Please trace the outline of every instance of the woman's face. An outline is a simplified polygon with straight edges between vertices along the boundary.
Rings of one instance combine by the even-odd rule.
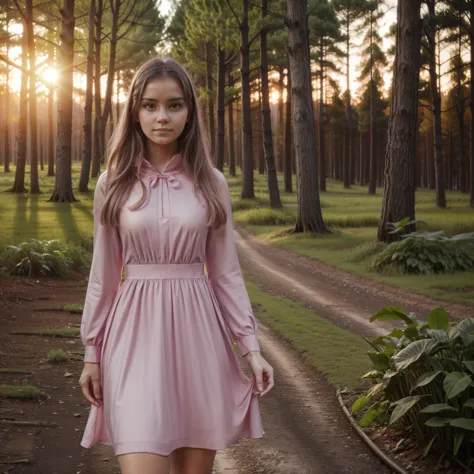
[[[143,132],[149,140],[158,145],[169,145],[178,139],[185,127],[188,116],[188,108],[185,102],[183,91],[178,81],[171,77],[155,78],[146,85],[139,108],[138,119]]]

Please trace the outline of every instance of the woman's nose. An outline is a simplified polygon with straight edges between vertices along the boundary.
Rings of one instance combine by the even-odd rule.
[[[159,109],[158,112],[156,120],[160,123],[163,122],[168,122],[169,120],[167,112],[165,109]]]

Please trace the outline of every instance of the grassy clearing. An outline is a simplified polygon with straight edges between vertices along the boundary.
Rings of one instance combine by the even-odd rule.
[[[30,399],[38,399],[47,398],[47,394],[35,387],[30,385],[16,386],[12,385],[0,384],[0,398]]]
[[[361,385],[360,377],[371,369],[371,363],[366,354],[370,348],[362,338],[346,330],[319,316],[312,310],[297,302],[284,298],[266,294],[253,282],[246,278],[246,285],[257,319],[265,325],[275,331],[283,338],[289,341],[308,363],[312,367],[325,376],[330,384],[339,387],[346,386],[350,388],[355,388]]]
[[[48,329],[32,331],[20,331],[10,332],[10,334],[15,335],[33,335],[55,337],[78,337],[80,334],[80,328],[72,328],[68,327],[66,328]]]
[[[323,217],[332,234],[325,235],[281,235],[283,231],[291,229],[297,214],[296,194],[282,193],[283,210],[272,210],[267,207],[240,207],[240,179],[230,177],[229,182],[234,204],[234,220],[251,232],[268,242],[368,278],[446,301],[454,301],[474,306],[474,272],[460,272],[453,274],[425,276],[389,275],[381,275],[370,270],[369,265],[373,257],[384,245],[376,242],[377,228],[381,210],[382,194],[379,189],[377,196],[369,196],[366,189],[359,186],[344,190],[339,182],[328,181],[328,191],[321,194]],[[443,230],[449,235],[474,231],[474,210],[468,207],[468,196],[455,192],[447,192],[448,207],[444,209],[436,209],[434,190],[418,190],[416,198],[416,217],[427,222],[419,229],[432,231]],[[268,196],[265,179],[258,175],[254,190],[261,204],[268,205]]]
[[[378,223],[381,211],[382,193],[379,189],[376,196],[369,196],[365,187],[355,186],[344,190],[341,183],[328,180],[328,191],[320,194],[324,220],[334,233],[324,236],[278,236],[283,230],[291,228],[297,212],[296,194],[280,193],[285,209],[276,211],[268,208],[268,195],[266,177],[255,173],[255,200],[240,200],[240,177],[228,179],[233,203],[234,219],[253,233],[272,243],[369,278],[440,299],[474,305],[474,272],[422,277],[391,275],[381,275],[369,271],[370,246],[375,244]],[[94,180],[90,183],[91,192],[86,193],[75,193],[80,202],[74,203],[47,203],[54,184],[54,177],[46,177],[44,171],[40,172],[40,183],[43,194],[38,196],[24,195],[14,195],[2,192],[12,186],[14,177],[14,166],[10,175],[0,174],[0,212],[2,216],[2,227],[0,231],[0,247],[34,238],[49,240],[55,238],[67,243],[72,242],[84,245],[90,243],[93,225],[92,207]],[[474,230],[474,209],[468,208],[468,196],[455,192],[447,191],[447,209],[436,209],[434,190],[418,190],[416,198],[416,217],[427,222],[426,230],[444,230],[450,235]],[[77,187],[81,165],[73,163],[73,188]],[[278,175],[280,189],[283,189],[283,175]]]
[[[71,356],[62,349],[54,349],[49,351],[46,358],[48,362],[56,364],[63,363],[69,361]]]
[[[32,372],[26,369],[14,368],[0,368],[0,374],[32,374]]]

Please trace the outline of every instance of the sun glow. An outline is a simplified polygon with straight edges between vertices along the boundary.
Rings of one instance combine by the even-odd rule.
[[[44,80],[50,84],[56,84],[58,76],[58,73],[56,69],[52,68],[47,68],[47,69],[43,71],[41,75]]]

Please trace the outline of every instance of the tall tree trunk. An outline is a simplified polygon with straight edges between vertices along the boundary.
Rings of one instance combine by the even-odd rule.
[[[25,0],[25,25],[27,34],[29,61],[30,78],[29,101],[29,125],[30,147],[30,178],[31,182],[30,189],[31,194],[40,194],[38,174],[38,139],[37,116],[36,72],[36,61],[35,46],[33,28],[33,0]]]
[[[118,27],[118,23],[120,15],[120,11],[122,0],[111,0],[110,4],[112,8],[112,25],[109,46],[109,51],[108,70],[104,106],[102,113],[100,124],[101,144],[104,144],[104,148],[102,151],[101,162],[105,160],[106,126],[110,115],[112,115],[112,97],[115,69],[117,45]]]
[[[470,128],[470,184],[469,182],[470,190],[470,207],[474,207],[474,2],[471,1],[470,6],[470,77],[470,109],[471,113]]]
[[[55,163],[54,140],[54,129],[53,116],[54,94],[54,87],[51,85],[48,89],[48,105],[47,120],[48,124],[47,145],[47,151],[48,171],[47,176],[51,177],[55,175]]]
[[[216,156],[216,160],[217,168],[222,172],[224,168],[225,132],[225,84],[226,58],[225,51],[219,46],[218,53],[218,79],[217,102],[217,116],[218,120],[217,126],[218,134]]]
[[[105,150],[105,144],[103,138],[101,117],[102,113],[101,86],[100,77],[101,79],[101,60],[102,26],[103,4],[103,0],[97,0],[97,10],[95,24],[95,63],[94,86],[94,110],[95,114],[94,123],[94,138],[91,177],[94,178],[100,174],[100,166]]]
[[[369,185],[368,194],[373,195],[376,193],[377,176],[376,132],[375,102],[375,86],[373,76],[373,25],[372,18],[371,16],[370,31],[370,96],[370,158],[369,156],[370,164]]]
[[[74,10],[74,0],[64,0],[61,12],[62,19],[61,32],[61,51],[59,64],[61,72],[61,83],[58,89],[58,117],[56,158],[57,168],[54,191],[49,201],[62,202],[72,202],[76,201],[73,193],[71,169],[72,133],[73,89],[73,67],[74,45],[74,27],[75,23]]]
[[[343,184],[344,188],[349,188],[351,180],[352,147],[352,108],[351,103],[350,80],[350,23],[347,19],[346,28],[346,46],[347,50],[346,63],[346,84],[347,89],[346,102],[346,113],[347,123],[346,138],[347,136],[345,151],[343,158]]]
[[[291,114],[292,110],[291,89],[291,80],[290,67],[288,64],[287,72],[287,91],[286,106],[285,131],[285,135],[284,174],[285,192],[289,193],[293,193],[292,184],[292,127],[291,129],[292,121]]]
[[[81,168],[81,172],[78,190],[81,192],[87,192],[92,158],[92,117],[93,95],[93,79],[94,57],[94,23],[96,11],[95,10],[95,0],[91,0],[89,10],[89,15],[88,22],[89,28],[87,60],[86,94],[84,112],[83,154]]]
[[[284,139],[284,104],[283,100],[284,82],[284,68],[280,66],[278,70],[279,74],[279,78],[278,85],[279,96],[277,112],[277,129],[276,133],[277,139],[277,172],[281,172],[283,170],[284,156],[285,151],[284,150],[285,146]]]
[[[234,130],[234,100],[231,98],[228,105],[228,144],[229,152],[228,150],[229,162],[229,172],[230,176],[235,177],[236,175],[235,149]],[[228,78],[229,84],[232,84],[232,79],[231,74],[232,73],[228,72]]]
[[[319,194],[319,188],[317,162],[314,158],[317,154],[317,150],[314,132],[314,114],[312,104],[311,76],[309,56],[309,39],[307,5],[306,0],[288,0],[287,5],[288,12],[287,21],[289,36],[289,44],[288,48],[290,68],[294,123],[294,136],[296,159],[298,206],[298,215],[294,232],[327,232],[322,216]]]
[[[420,16],[421,0],[399,0],[397,10],[397,26],[391,113],[389,124],[385,173],[385,185],[382,209],[382,214],[378,230],[378,241],[390,241],[395,237],[388,233],[387,224],[391,222],[397,222],[406,217],[415,219],[415,179],[416,145],[421,37],[421,20]],[[406,231],[412,231],[414,226],[407,226]]]
[[[429,24],[427,28],[427,34],[429,53],[430,86],[432,103],[433,119],[435,171],[436,193],[436,203],[437,207],[446,208],[444,165],[441,122],[441,98],[438,83],[438,79],[436,65],[436,51],[435,28],[435,4],[436,0],[427,0],[429,16]]]
[[[325,64],[324,40],[321,36],[320,45],[320,92],[319,115],[319,187],[320,191],[326,191],[326,161],[325,138],[325,115],[324,92],[324,62]]]
[[[215,160],[216,146],[215,119],[214,114],[213,82],[213,67],[214,59],[212,43],[208,41],[205,46],[206,50],[206,87],[209,93],[208,104],[208,123],[210,139],[211,151],[213,157]]]
[[[19,120],[17,134],[17,148],[16,167],[14,184],[10,191],[14,193],[22,193],[27,192],[25,185],[25,178],[27,143],[27,129],[28,91],[28,85],[29,77],[27,73],[28,65],[28,45],[26,28],[25,30],[24,28],[22,36],[22,56],[22,67],[25,72],[22,72],[21,81],[21,90],[19,100]]]
[[[240,24],[241,52],[241,73],[242,95],[242,164],[243,168],[242,173],[242,185],[241,198],[247,199],[251,199],[255,198],[254,189],[254,180],[253,176],[254,162],[252,136],[251,104],[250,85],[250,54],[249,31],[248,13],[249,5],[249,0],[243,0],[243,13],[242,20]]]
[[[10,91],[9,74],[10,70],[8,65],[5,65],[6,70],[5,75],[6,78],[4,86],[5,94],[4,93],[5,101],[5,111],[3,127],[4,127],[3,133],[4,141],[4,173],[9,173],[10,171],[11,150],[10,135],[10,124],[9,120],[10,114]],[[7,46],[7,58],[9,50],[8,45]]]
[[[274,152],[272,129],[271,120],[269,90],[268,65],[267,38],[268,31],[265,26],[261,28],[260,37],[260,48],[261,68],[260,66],[261,80],[262,106],[263,142],[267,172],[267,176],[270,204],[270,208],[281,208],[282,206],[280,198]],[[262,0],[262,23],[265,24],[265,19],[268,14],[268,0]]]

